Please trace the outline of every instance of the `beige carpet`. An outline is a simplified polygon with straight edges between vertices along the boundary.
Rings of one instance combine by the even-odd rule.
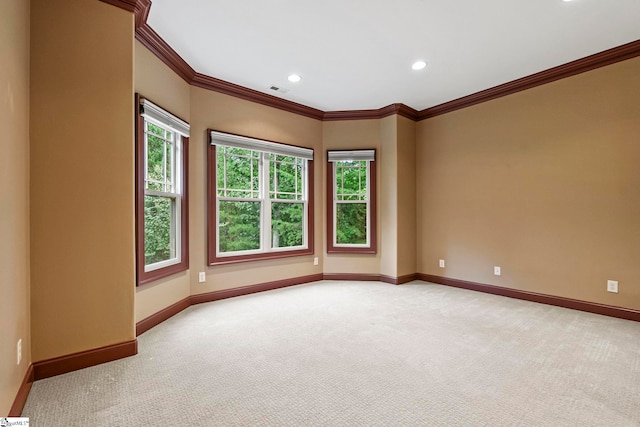
[[[22,416],[30,417],[32,426],[545,426],[640,426],[640,323],[421,282],[398,286],[374,282],[333,282],[325,281],[194,306],[139,337],[140,355],[34,383]]]

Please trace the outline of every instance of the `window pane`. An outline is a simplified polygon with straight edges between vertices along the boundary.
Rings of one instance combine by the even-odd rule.
[[[301,203],[279,203],[273,202],[271,206],[272,225],[271,230],[271,238],[272,248],[299,246],[303,244],[303,210],[304,205]]]
[[[336,244],[367,244],[367,207],[366,203],[336,203]]]
[[[270,157],[270,174],[269,178],[270,182],[270,197],[273,199],[290,200],[302,200],[302,164],[303,160],[295,157],[278,155],[271,154]]]
[[[367,161],[342,161],[336,163],[336,200],[366,200],[366,179]]]
[[[173,143],[167,142],[165,146],[166,175],[166,187],[165,191],[170,192],[174,192],[173,179],[173,163],[174,159],[173,152]]]
[[[174,220],[174,211],[175,199],[165,197],[149,196],[145,196],[144,220],[145,238],[144,249],[145,247],[145,265],[168,260],[175,257],[175,239],[172,238],[172,231]]]
[[[219,201],[219,252],[227,252],[260,249],[260,208],[261,202],[251,202]]]
[[[164,174],[163,170],[164,166],[164,140],[156,136],[149,134],[147,138],[147,188],[153,190],[164,191]]]
[[[249,150],[219,146],[221,152],[218,157],[217,173],[218,175],[218,194],[230,197],[257,198],[259,189],[259,153]],[[221,161],[220,156],[225,156]],[[233,189],[233,193],[228,192]]]

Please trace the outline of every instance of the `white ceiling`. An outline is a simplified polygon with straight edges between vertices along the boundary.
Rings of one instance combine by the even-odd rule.
[[[640,39],[640,0],[439,0],[153,0],[147,23],[197,72],[325,111],[375,109],[394,103],[403,103],[418,110],[430,107],[633,41]],[[428,61],[428,67],[420,71],[411,70],[411,64],[418,59]],[[297,85],[286,81],[290,73],[298,73],[303,78]],[[288,89],[288,93],[277,93],[268,88],[273,85]]]

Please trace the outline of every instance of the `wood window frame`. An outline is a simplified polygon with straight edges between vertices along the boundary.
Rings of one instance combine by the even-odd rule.
[[[216,146],[213,142],[211,136],[212,132],[220,132],[213,129],[207,129],[208,138],[207,157],[207,258],[208,266],[222,265],[262,260],[277,259],[309,255],[314,255],[314,202],[315,198],[314,183],[314,160],[307,160],[307,247],[300,249],[284,250],[247,254],[224,256],[217,256],[217,230],[218,222],[216,205],[217,193],[217,165]],[[244,135],[226,133],[226,134],[244,138],[251,138]],[[265,140],[265,142],[292,146],[280,142]]]
[[[327,237],[327,254],[337,253],[342,254],[376,254],[377,252],[377,163],[375,159],[368,161],[369,187],[369,206],[370,210],[369,215],[369,245],[365,247],[336,245],[334,243],[334,196],[335,192],[334,187],[335,183],[333,162],[329,161],[329,151],[360,151],[358,150],[327,150],[326,188],[327,187],[326,193]]]
[[[145,126],[145,119],[142,115],[141,102],[148,99],[137,93],[135,99],[135,192],[135,218],[136,272],[136,286],[146,284],[175,274],[189,269],[189,220],[188,173],[189,137],[180,135],[182,160],[181,165],[182,185],[180,209],[180,223],[176,228],[180,233],[180,261],[175,264],[149,271],[145,271],[145,249],[144,244],[145,240],[144,223],[145,175],[145,140],[144,136]],[[167,110],[163,108],[167,113],[174,115]]]

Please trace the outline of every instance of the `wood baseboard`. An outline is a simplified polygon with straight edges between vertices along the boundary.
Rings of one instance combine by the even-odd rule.
[[[323,280],[342,280],[365,281],[379,281],[396,285],[403,284],[417,279],[417,274],[412,274],[396,277],[386,275],[376,274],[343,273],[328,273],[323,275]]]
[[[29,394],[29,392],[34,381],[34,371],[33,364],[30,364],[25,374],[25,376],[19,389],[15,399],[10,409],[8,416],[11,417],[20,417],[25,404]]]
[[[108,362],[131,356],[137,354],[137,339],[125,342],[106,346],[59,357],[49,359],[33,363],[33,379],[38,380],[70,372]]]
[[[381,281],[381,275],[377,274],[372,274],[350,273],[326,273],[322,275],[322,280],[334,280],[357,281]]]
[[[190,303],[191,305],[214,301],[239,296],[276,289],[291,286],[318,281],[322,280],[323,276],[322,274],[315,274],[313,275],[303,276],[287,279],[269,282],[229,289],[194,295],[190,296]]]
[[[191,305],[190,297],[187,297],[142,320],[136,323],[136,336],[139,336],[150,329],[182,311]]]
[[[450,278],[418,273],[416,278],[425,281],[455,287],[497,295],[551,305],[582,311],[614,317],[629,320],[640,321],[640,310],[636,310],[573,299],[562,297],[549,295],[514,289]]]

